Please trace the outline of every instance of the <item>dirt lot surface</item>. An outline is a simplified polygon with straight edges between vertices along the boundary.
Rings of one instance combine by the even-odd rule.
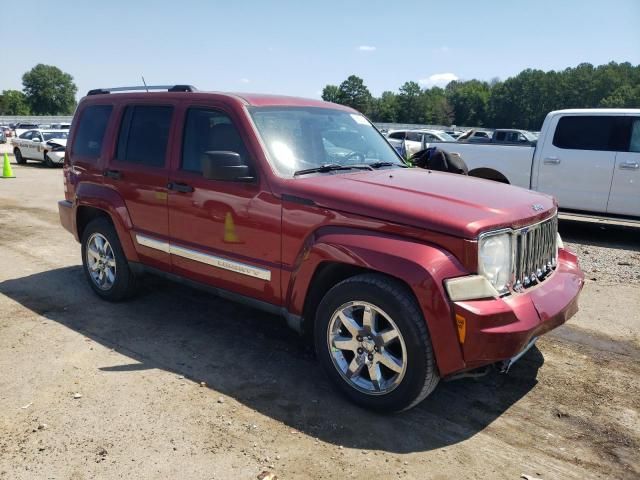
[[[80,267],[80,246],[58,223],[56,201],[63,197],[60,169],[13,165],[17,179],[0,180],[0,479],[108,479],[131,478],[254,479],[266,469],[282,479],[488,478],[517,480],[523,473],[541,479],[640,478],[640,232],[561,223],[561,230],[568,244],[593,260],[586,263],[589,278],[582,296],[581,311],[566,325],[544,337],[508,374],[441,383],[433,395],[411,412],[385,417],[354,407],[331,388],[305,344],[277,318],[174,284],[149,277],[139,296],[128,303],[110,304],[97,299],[86,283]],[[611,259],[623,263],[624,275],[609,274]]]

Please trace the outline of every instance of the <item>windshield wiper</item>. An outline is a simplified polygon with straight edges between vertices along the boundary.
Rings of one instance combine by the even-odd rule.
[[[342,165],[334,163],[329,164],[325,164],[321,166],[312,168],[295,171],[293,175],[295,176],[307,174],[312,173],[323,173],[341,170],[360,169],[372,170],[371,165]]]
[[[403,168],[407,168],[407,166],[403,164],[394,162],[377,161],[379,162],[369,163],[367,165],[375,169],[381,168],[382,167],[393,166],[397,166]]]

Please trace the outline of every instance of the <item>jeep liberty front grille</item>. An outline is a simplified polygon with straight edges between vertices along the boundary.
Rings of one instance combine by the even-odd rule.
[[[549,276],[555,270],[557,263],[557,235],[558,225],[557,214],[553,217],[540,223],[514,231],[513,242],[514,253],[513,284],[513,290],[520,291],[539,283]]]

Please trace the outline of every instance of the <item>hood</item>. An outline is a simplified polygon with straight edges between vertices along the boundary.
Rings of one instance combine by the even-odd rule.
[[[54,138],[49,140],[45,143],[51,144],[52,143],[65,147],[66,147],[67,141],[67,139],[59,138]]]
[[[465,238],[475,238],[482,232],[502,228],[517,228],[541,221],[557,211],[555,200],[547,195],[500,183],[466,176],[411,168],[403,168],[351,173],[328,174],[294,179],[288,182],[287,193],[311,200],[321,207],[429,230]]]

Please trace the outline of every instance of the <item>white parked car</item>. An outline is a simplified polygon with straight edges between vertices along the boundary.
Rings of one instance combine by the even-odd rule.
[[[625,217],[635,222],[640,221],[640,109],[574,109],[549,112],[544,122],[536,146],[503,144],[439,143],[433,144],[447,152],[460,154],[469,169],[469,175],[511,184],[552,195],[557,198],[560,209],[564,210],[566,218],[585,216],[592,217]]]
[[[393,130],[387,134],[387,138],[390,144],[399,152],[406,148],[406,155],[410,156],[421,150],[423,143],[438,142],[456,142],[455,138],[442,131],[434,130],[421,129],[419,130]]]
[[[17,164],[24,164],[28,160],[35,160],[43,162],[48,166],[52,167],[63,163],[68,134],[68,130],[49,130],[33,129],[25,132],[12,140],[13,150]]]

